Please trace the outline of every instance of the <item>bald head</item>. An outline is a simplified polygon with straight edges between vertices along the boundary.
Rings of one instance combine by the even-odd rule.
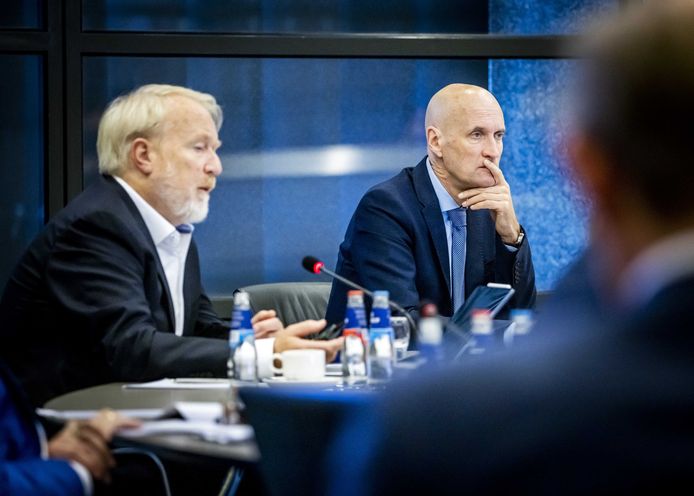
[[[454,83],[447,86],[438,91],[431,99],[427,107],[425,119],[425,127],[433,126],[438,128],[444,130],[455,124],[462,114],[466,114],[467,112],[482,105],[497,109],[501,113],[501,108],[493,95],[488,91],[481,87],[473,85],[458,83]]]
[[[467,189],[479,187],[489,187],[495,185],[495,179],[484,164],[488,160],[498,166],[502,154],[505,126],[502,111],[494,96],[485,89],[477,86],[465,84],[451,84],[438,91],[430,100],[425,117],[427,146],[427,154],[433,170],[446,190],[456,199],[458,193]]]

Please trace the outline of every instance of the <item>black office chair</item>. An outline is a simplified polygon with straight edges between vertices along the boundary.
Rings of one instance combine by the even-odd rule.
[[[236,291],[242,290],[249,293],[251,309],[255,312],[264,309],[274,309],[282,322],[287,325],[309,319],[323,319],[326,310],[332,284],[328,282],[287,282],[285,283],[273,283],[252,285],[237,289]]]

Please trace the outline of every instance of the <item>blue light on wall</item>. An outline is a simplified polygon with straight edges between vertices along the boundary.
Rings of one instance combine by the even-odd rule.
[[[568,172],[563,151],[563,142],[567,132],[565,87],[577,62],[565,60],[489,60],[489,85],[504,110],[507,132],[501,166],[512,190],[516,212],[528,235],[531,245],[536,272],[536,282],[539,290],[551,289],[569,264],[585,245],[588,206]]]

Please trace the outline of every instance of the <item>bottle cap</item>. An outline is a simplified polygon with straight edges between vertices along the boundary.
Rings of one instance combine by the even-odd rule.
[[[487,309],[473,309],[472,314],[472,318],[475,319],[482,319],[486,318],[491,319],[491,311]]]
[[[250,297],[248,292],[242,291],[237,291],[234,295],[234,306],[238,306],[242,305],[249,306],[250,304]]]
[[[347,294],[348,297],[355,296],[363,296],[363,291],[359,290],[349,290]]]
[[[427,303],[422,306],[420,313],[421,317],[434,317],[438,316],[438,312],[437,307],[434,303]]]

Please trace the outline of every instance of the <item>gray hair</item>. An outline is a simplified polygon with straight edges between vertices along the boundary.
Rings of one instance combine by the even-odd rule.
[[[149,138],[156,136],[167,111],[168,98],[177,96],[187,98],[200,104],[208,111],[219,131],[223,118],[222,110],[212,95],[173,85],[149,84],[140,87],[127,94],[116,98],[108,107],[101,118],[98,131],[97,146],[100,174],[120,175],[127,163],[130,146],[135,139],[140,137]]]

